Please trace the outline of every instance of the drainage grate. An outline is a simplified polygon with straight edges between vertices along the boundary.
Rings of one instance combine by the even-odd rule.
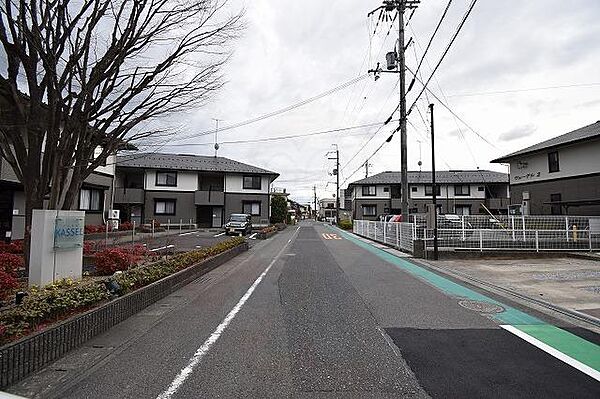
[[[462,300],[458,302],[460,306],[470,310],[482,313],[500,313],[504,311],[503,307],[492,303],[480,301],[470,300]]]

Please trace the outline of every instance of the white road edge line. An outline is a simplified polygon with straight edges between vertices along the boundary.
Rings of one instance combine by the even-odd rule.
[[[172,244],[170,245],[165,246],[152,249],[150,249],[151,252],[158,251],[164,249],[168,249],[173,248],[176,246]]]
[[[586,374],[598,381],[600,381],[600,372],[581,362],[563,353],[528,334],[511,325],[500,325],[500,327],[508,331],[531,344],[573,367]]]
[[[197,350],[194,355],[190,358],[187,366],[182,369],[172,382],[168,388],[157,397],[157,399],[170,399],[178,390],[193,371],[200,361],[208,352],[212,346],[219,338],[240,310],[269,271],[270,269],[281,256],[287,247],[291,240],[291,238],[277,254],[258,278],[254,282],[234,307],[217,327],[215,330]],[[298,230],[294,231],[295,236]]]
[[[192,232],[188,232],[179,234],[179,236],[184,236],[192,234],[197,233],[197,231],[190,231]]]
[[[257,234],[258,233],[254,233],[248,237],[250,238],[248,239],[254,239],[254,238]]]
[[[220,233],[216,235],[212,236],[214,237],[218,237],[221,236],[225,234],[225,232],[221,232],[223,233]]]

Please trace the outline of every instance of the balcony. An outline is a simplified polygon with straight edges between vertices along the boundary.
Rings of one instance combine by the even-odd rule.
[[[114,203],[119,204],[144,204],[144,190],[140,188],[115,188],[114,197]]]
[[[391,209],[401,209],[402,201],[400,198],[392,198],[391,201]]]
[[[506,210],[508,206],[509,204],[510,206],[510,199],[506,198],[487,198],[485,201],[485,205],[490,209],[502,209]]]
[[[202,205],[223,206],[224,204],[224,191],[204,190],[196,190],[195,193],[195,205]]]

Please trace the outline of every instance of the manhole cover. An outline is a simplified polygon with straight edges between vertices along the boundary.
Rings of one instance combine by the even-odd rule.
[[[470,310],[482,313],[500,313],[504,311],[503,307],[498,305],[486,302],[471,300],[462,300],[458,302],[460,306]]]

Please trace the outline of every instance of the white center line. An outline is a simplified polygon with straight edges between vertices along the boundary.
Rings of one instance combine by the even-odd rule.
[[[188,232],[179,234],[179,236],[184,236],[196,233],[196,231],[190,231],[192,232]]]
[[[196,351],[193,356],[189,359],[187,366],[183,368],[171,383],[169,387],[156,398],[159,399],[170,399],[177,391],[191,374],[200,361],[208,352],[212,346],[219,338],[249,298],[273,265],[281,256],[292,239],[290,239],[281,249],[258,278],[254,282],[234,307],[217,327],[216,329]],[[298,231],[298,228],[294,233],[294,237]]]
[[[163,246],[164,247],[159,247],[154,249],[150,249],[150,251],[155,252],[153,251],[158,251],[164,249],[168,249],[173,248],[176,246],[172,244],[171,245]]]
[[[224,232],[217,234],[212,237],[217,237],[221,236],[225,234],[225,232]]]

